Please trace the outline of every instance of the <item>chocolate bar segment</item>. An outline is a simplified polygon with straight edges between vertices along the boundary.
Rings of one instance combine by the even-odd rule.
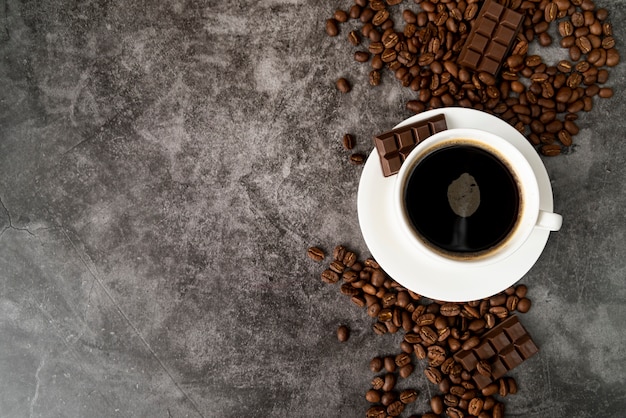
[[[454,354],[454,359],[466,370],[471,373],[478,389],[482,389],[494,381],[504,376],[506,372],[516,367],[530,357],[538,352],[537,347],[516,316],[511,316],[495,327],[490,330],[481,337],[481,342],[472,349],[460,351]],[[484,376],[475,369],[480,360],[489,362],[491,369],[491,376]]]
[[[428,119],[411,124],[379,135],[374,138],[374,142],[380,159],[383,175],[387,177],[397,173],[404,161],[417,144],[434,134],[447,129],[445,115],[441,114]]]
[[[487,72],[493,75],[497,75],[523,23],[523,15],[511,9],[505,7],[493,0],[486,0],[481,9],[473,25],[467,40],[461,50],[458,61],[460,65],[473,70]]]

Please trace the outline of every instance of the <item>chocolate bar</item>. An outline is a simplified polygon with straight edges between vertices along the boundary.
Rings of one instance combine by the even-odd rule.
[[[448,129],[444,115],[440,114],[428,119],[411,124],[379,135],[374,138],[374,142],[380,158],[383,174],[386,177],[396,174],[404,161],[417,144],[436,133]]]
[[[455,353],[454,358],[466,370],[471,373],[478,389],[482,389],[494,381],[504,376],[507,372],[538,352],[537,347],[516,316],[511,316],[481,336],[480,342],[475,347]],[[489,377],[478,371],[480,361],[486,362],[490,367]]]
[[[516,37],[523,22],[523,15],[511,9],[505,7],[493,0],[486,0],[479,13],[473,25],[467,40],[462,48],[457,63],[467,68],[478,71],[484,71],[495,76],[499,71]]]

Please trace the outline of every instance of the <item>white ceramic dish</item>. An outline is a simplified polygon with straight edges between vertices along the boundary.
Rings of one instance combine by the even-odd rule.
[[[386,272],[395,280],[407,288],[428,298],[447,301],[470,301],[490,296],[503,290],[515,283],[536,263],[547,242],[550,231],[536,228],[521,248],[510,256],[496,263],[479,266],[460,266],[441,262],[417,251],[401,228],[395,217],[393,202],[396,176],[384,177],[375,148],[365,163],[359,185],[357,202],[359,223],[366,243],[372,255]],[[539,185],[540,209],[549,212],[553,210],[552,188],[544,165],[536,151],[518,131],[501,119],[480,111],[462,108],[445,108],[420,113],[398,124],[396,128],[441,114],[445,115],[448,128],[468,128],[481,129],[505,138],[525,156],[535,173]]]

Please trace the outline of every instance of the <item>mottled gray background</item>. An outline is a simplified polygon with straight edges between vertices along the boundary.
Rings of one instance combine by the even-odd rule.
[[[386,74],[376,90],[366,83],[367,68],[352,61],[353,48],[344,38],[330,39],[324,34],[324,21],[338,5],[347,9],[351,1],[258,0],[216,1],[0,0],[0,417],[362,417],[367,406],[363,397],[372,376],[366,366],[373,355],[398,353],[399,336],[374,337],[370,318],[332,287],[318,280],[322,266],[305,258],[306,247],[315,243],[328,250],[340,242],[367,256],[356,215],[356,194],[361,168],[350,165],[339,141],[345,131],[356,135],[359,151],[369,153],[371,136],[410,116],[403,104],[414,95]],[[620,92],[611,100],[597,101],[592,113],[582,115],[574,153],[545,161],[553,182],[556,210],[564,215],[564,229],[552,235],[538,264],[523,278],[535,305],[522,319],[542,352],[511,373],[518,379],[520,393],[507,399],[508,417],[622,417],[625,409],[626,227],[624,212],[626,201],[626,100]],[[610,11],[620,49],[625,39],[626,1],[597,0]],[[408,412],[424,412],[430,388],[420,369],[404,385],[418,388],[423,394]],[[626,89],[625,66],[612,68],[609,84],[619,92]],[[350,95],[337,94],[333,80],[346,75],[355,83]],[[334,336],[338,324],[350,325],[352,338],[340,345]]]

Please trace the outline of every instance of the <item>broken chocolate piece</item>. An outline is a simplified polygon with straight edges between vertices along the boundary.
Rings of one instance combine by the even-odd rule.
[[[425,120],[413,123],[391,131],[378,135],[374,138],[374,142],[379,155],[383,173],[385,177],[391,176],[399,171],[402,164],[417,144],[436,133],[446,130],[447,126],[445,116],[441,114]]]

